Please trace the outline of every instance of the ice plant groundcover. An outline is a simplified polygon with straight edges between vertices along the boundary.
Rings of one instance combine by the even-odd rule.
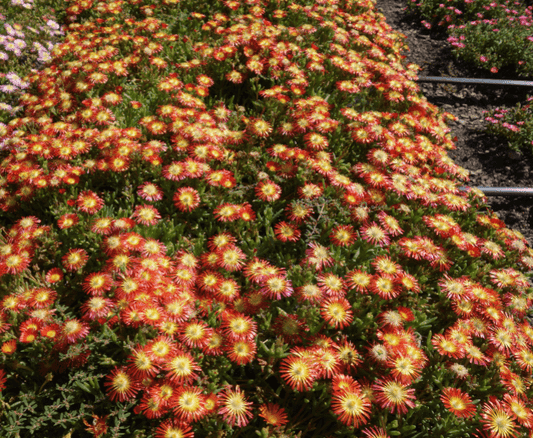
[[[21,97],[24,113],[3,129],[0,174],[0,343],[0,434],[4,437],[323,437],[525,437],[533,432],[531,373],[533,365],[533,329],[527,318],[532,298],[527,273],[533,266],[533,253],[519,233],[509,229],[487,209],[482,192],[459,189],[468,179],[466,171],[452,163],[445,151],[454,147],[445,119],[452,117],[427,102],[415,84],[417,65],[402,65],[403,35],[393,32],[369,0],[289,1],[76,1],[65,5],[70,25],[49,66],[26,77],[31,85]]]

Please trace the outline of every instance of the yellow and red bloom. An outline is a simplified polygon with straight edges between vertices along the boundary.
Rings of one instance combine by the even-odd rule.
[[[116,367],[107,378],[107,381],[103,383],[108,389],[108,394],[111,401],[118,401],[122,402],[133,399],[140,389],[140,385],[138,381],[131,376],[127,371],[125,367]]]
[[[197,190],[191,187],[185,187],[178,189],[174,195],[173,200],[176,207],[183,212],[189,212],[193,210],[199,206],[200,202],[200,198],[199,194]]]
[[[481,415],[481,422],[483,425],[483,429],[489,433],[491,438],[517,438],[517,425],[508,411],[507,407],[503,402],[492,397],[491,400],[483,405]]]
[[[85,191],[80,193],[77,199],[76,198],[76,203],[78,207],[81,211],[91,215],[99,211],[104,205],[104,200],[97,196],[97,194],[91,191]]]
[[[358,387],[353,386],[343,389],[333,390],[331,406],[333,411],[338,417],[339,421],[348,426],[359,427],[367,423],[370,417],[371,407],[371,402],[361,391]]]
[[[294,356],[290,356],[282,360],[280,368],[280,374],[287,383],[293,390],[304,391],[311,389],[317,377],[317,372],[315,367],[309,358]]]
[[[251,410],[252,403],[247,400],[238,386],[234,389],[230,388],[225,389],[222,393],[218,394],[218,399],[220,404],[220,408],[217,413],[221,415],[225,422],[231,426],[243,427],[247,425],[253,417],[253,414]]]
[[[259,416],[265,419],[266,422],[271,425],[277,427],[281,427],[288,423],[287,415],[284,409],[277,404],[273,403],[267,403],[259,406]]]
[[[173,395],[170,403],[173,411],[179,420],[189,423],[197,421],[206,415],[207,412],[205,408],[205,396],[202,392],[201,388],[193,386],[183,386],[176,391]]]
[[[353,313],[349,301],[341,297],[331,297],[322,302],[321,307],[321,316],[329,325],[339,329],[346,327],[353,321]]]
[[[87,262],[89,258],[88,253],[84,249],[80,248],[75,248],[69,250],[62,258],[62,263],[66,270],[71,271],[71,272],[76,271],[84,266]]]
[[[472,402],[472,400],[468,394],[457,388],[449,387],[444,388],[440,398],[445,407],[451,412],[459,418],[470,418],[476,414],[476,406]]]
[[[405,385],[389,377],[384,379],[379,379],[372,387],[375,392],[376,401],[384,409],[388,409],[391,413],[406,414],[409,408],[413,408],[415,405],[414,389],[408,387],[410,385]]]

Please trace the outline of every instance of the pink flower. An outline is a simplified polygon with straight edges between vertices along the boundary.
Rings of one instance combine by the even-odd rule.
[[[498,72],[498,68],[497,67],[493,67],[489,70],[493,73],[497,73]]]
[[[480,61],[483,62],[487,62],[488,60],[485,56],[481,55],[483,56],[480,56]]]

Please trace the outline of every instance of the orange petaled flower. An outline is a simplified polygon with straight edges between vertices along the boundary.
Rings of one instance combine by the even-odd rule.
[[[383,299],[389,300],[395,298],[400,295],[401,291],[396,285],[393,277],[389,275],[384,274],[382,275],[373,275],[369,289],[374,293],[379,296]]]
[[[255,189],[256,194],[260,199],[264,201],[271,202],[275,201],[279,199],[281,195],[281,187],[278,185],[268,180],[259,182]]]
[[[76,225],[79,221],[79,217],[75,213],[71,213],[69,214],[65,214],[60,217],[57,222],[60,229],[67,229],[72,227]]]
[[[481,416],[482,418],[481,422],[483,425],[483,429],[487,431],[490,435],[490,438],[516,438],[517,436],[516,431],[517,425],[508,412],[507,407],[503,402],[492,397],[491,400],[483,405]]]
[[[363,239],[364,240],[374,245],[382,247],[388,246],[390,243],[389,234],[374,222],[373,222],[368,225],[364,226],[360,229],[360,233]]]
[[[108,394],[111,401],[117,401],[122,402],[133,399],[141,387],[138,382],[128,373],[125,367],[116,367],[107,378],[107,382],[104,382],[104,386],[108,387]]]
[[[339,246],[348,246],[354,243],[356,239],[356,235],[353,226],[349,225],[340,225],[335,227],[330,234],[330,239],[334,245]]]
[[[277,427],[281,427],[288,423],[287,415],[284,409],[277,404],[271,403],[260,405],[259,409],[260,411],[259,416],[265,419],[265,421],[269,424]]]
[[[193,210],[199,206],[200,202],[200,198],[199,194],[197,190],[191,187],[185,187],[178,189],[175,194],[173,198],[174,204],[178,209],[184,212],[189,212]]]
[[[84,249],[79,248],[75,248],[69,250],[67,254],[62,257],[62,263],[66,270],[71,271],[71,272],[76,271],[81,268],[85,265],[89,257],[87,253]]]
[[[306,258],[305,263],[314,266],[316,270],[321,271],[324,267],[328,267],[333,265],[334,261],[333,257],[331,257],[329,249],[315,242],[309,242],[309,249],[306,250],[307,260]]]
[[[267,122],[261,119],[255,119],[257,120],[253,120],[249,123],[248,128],[251,133],[260,137],[268,137],[272,131],[272,126]]]
[[[100,318],[106,317],[109,313],[114,302],[110,299],[97,296],[93,296],[80,307],[81,311],[84,319],[93,321]]]
[[[311,389],[316,379],[317,375],[316,369],[310,359],[306,357],[290,356],[284,359],[283,358],[280,368],[280,374],[287,383],[293,390],[304,391]]]
[[[378,402],[383,409],[389,409],[391,413],[406,414],[409,408],[413,408],[415,405],[414,389],[408,387],[408,385],[404,385],[390,377],[385,379],[377,381],[372,387],[375,392],[376,401]]]
[[[194,359],[188,352],[178,352],[176,355],[166,360],[163,366],[163,369],[168,372],[166,376],[168,378],[174,383],[181,385],[186,385],[192,383],[198,376],[197,371],[201,371],[201,369],[194,360]]]
[[[132,217],[138,224],[149,226],[154,225],[161,219],[161,216],[156,208],[150,205],[139,205],[135,207],[135,210]]]
[[[342,423],[348,426],[359,427],[367,423],[369,419],[371,410],[371,402],[361,391],[359,386],[352,386],[345,389],[337,390],[333,391],[331,405],[333,411]]]
[[[391,368],[391,375],[401,383],[408,385],[420,377],[423,364],[421,363],[410,355],[406,354],[402,356],[401,354],[393,358],[389,358],[387,364],[388,367]]]
[[[88,214],[94,214],[100,210],[104,205],[104,200],[97,196],[95,192],[89,191],[85,191],[80,193],[76,201],[78,208],[82,211]]]
[[[156,430],[155,438],[193,438],[194,434],[190,426],[174,418],[171,418],[164,421],[160,424]]]
[[[202,392],[202,389],[198,387],[185,386],[178,389],[173,396],[171,402],[172,408],[178,419],[188,423],[197,421],[203,417],[207,412],[205,408],[205,396]]]
[[[46,274],[46,275],[45,279],[47,283],[53,284],[58,282],[62,280],[63,278],[63,274],[60,268],[51,268]]]
[[[5,354],[8,355],[12,354],[16,351],[17,347],[17,343],[16,339],[12,339],[3,343],[1,347],[1,351]]]
[[[89,326],[85,322],[81,322],[76,319],[73,319],[65,321],[62,327],[61,335],[65,339],[67,343],[71,344],[75,343],[79,339],[85,337],[89,332]]]
[[[444,388],[442,394],[440,398],[445,407],[451,412],[459,418],[469,418],[475,415],[476,411],[476,407],[473,403],[469,395],[461,391],[459,388],[448,387]]]
[[[434,334],[431,341],[433,345],[441,355],[450,357],[458,359],[465,356],[465,352],[464,348],[459,345],[454,341],[440,334]]]
[[[366,438],[389,438],[391,437],[387,434],[386,430],[380,427],[372,426],[374,427],[366,428],[361,431]]]
[[[360,293],[367,294],[373,278],[372,274],[356,269],[347,273],[345,277],[345,281],[348,287],[355,290]]]
[[[289,241],[294,243],[300,239],[301,233],[299,229],[294,225],[283,221],[274,226],[274,231],[277,239],[283,242]]]
[[[527,407],[525,401],[520,397],[508,394],[504,394],[504,402],[508,408],[508,412],[513,419],[517,420],[519,424],[530,429],[533,424],[533,413],[530,408]]]
[[[161,200],[163,197],[163,193],[161,189],[155,184],[151,182],[145,182],[139,186],[137,190],[137,194],[143,199],[147,201],[151,201],[152,202]]]
[[[218,399],[221,406],[217,413],[222,416],[225,422],[231,426],[243,427],[247,425],[253,417],[253,414],[251,410],[252,403],[247,401],[244,395],[238,386],[234,389],[229,388],[225,389],[222,393],[218,394]]]
[[[141,380],[154,377],[158,372],[159,368],[158,366],[146,351],[142,348],[138,348],[133,351],[127,360],[132,363],[131,364],[128,369],[128,371],[131,375],[133,377],[139,380]]]
[[[219,257],[217,262],[219,267],[227,271],[231,272],[240,271],[245,264],[246,256],[244,252],[240,248],[235,245],[231,244],[224,247],[218,251]]]
[[[5,272],[4,269],[10,274],[16,274],[21,272],[28,268],[29,264],[30,264],[31,260],[28,256],[21,254],[17,253],[13,253],[6,257],[3,263],[0,263],[0,273]]]
[[[235,312],[226,312],[222,315],[223,321],[220,328],[225,336],[231,341],[252,340],[254,339],[257,333],[257,324],[251,317]]]
[[[203,321],[194,321],[194,320],[182,325],[179,337],[180,341],[184,343],[191,348],[204,348],[209,344],[211,336],[213,330]]]
[[[239,365],[243,365],[249,363],[255,358],[256,354],[256,345],[254,341],[244,340],[240,341],[235,341],[226,345],[225,350],[227,354],[229,359],[233,362]]]
[[[164,336],[160,335],[149,342],[145,347],[144,351],[148,354],[149,358],[158,364],[162,364],[175,354],[177,350],[176,344],[171,337]]]
[[[321,315],[328,325],[340,329],[348,326],[353,320],[353,313],[349,301],[341,297],[333,297],[325,300],[321,305]]]
[[[293,291],[292,285],[291,281],[287,279],[282,275],[273,275],[264,281],[262,288],[260,290],[261,293],[268,298],[272,299],[279,300],[283,297],[288,297],[292,295]]]

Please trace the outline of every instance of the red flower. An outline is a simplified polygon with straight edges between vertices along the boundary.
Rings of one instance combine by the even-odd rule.
[[[187,423],[197,421],[206,415],[205,402],[205,397],[200,387],[183,386],[176,391],[172,398],[172,402],[171,402],[173,411],[178,419]]]
[[[335,227],[330,234],[330,238],[333,244],[337,246],[349,246],[354,243],[356,239],[356,235],[353,226],[349,225],[340,225]]]
[[[259,416],[265,419],[267,423],[274,426],[279,427],[283,426],[288,423],[287,415],[284,409],[278,405],[273,403],[268,403],[260,406],[259,408],[260,412]]]
[[[79,218],[76,214],[72,213],[70,214],[66,214],[61,216],[58,220],[58,227],[61,229],[66,229],[70,228],[74,226],[79,222]]]
[[[280,373],[283,378],[292,389],[300,391],[310,390],[317,377],[317,373],[314,365],[310,358],[296,356],[292,355],[282,360],[280,368]]]
[[[139,224],[148,226],[155,225],[161,218],[161,216],[156,208],[152,206],[148,205],[139,205],[135,207],[135,210],[132,217]]]
[[[62,257],[62,263],[66,270],[71,271],[71,272],[76,271],[81,268],[85,265],[89,257],[87,253],[84,249],[78,248],[70,249],[67,254]]]
[[[483,405],[481,416],[482,418],[481,422],[483,425],[483,429],[489,432],[491,438],[516,438],[517,425],[510,414],[508,413],[507,406],[501,401],[491,397],[490,401]]]
[[[360,233],[363,239],[364,240],[374,245],[382,247],[388,246],[390,243],[390,239],[388,233],[374,222],[364,226],[360,229]]]
[[[156,438],[169,438],[173,437],[186,438],[193,438],[194,436],[193,432],[190,426],[179,421],[176,419],[172,418],[164,421],[160,424],[156,430]]]
[[[296,226],[283,221],[275,225],[274,231],[277,239],[283,242],[289,241],[294,242],[299,241],[301,234],[300,230]]]
[[[84,291],[88,294],[95,296],[102,296],[104,293],[109,291],[114,285],[114,281],[110,274],[103,272],[96,272],[88,275],[84,280],[82,287]]]
[[[16,351],[17,347],[17,343],[16,339],[12,339],[12,340],[4,342],[1,347],[1,352],[7,355],[13,354]]]
[[[268,180],[259,182],[255,189],[255,192],[260,199],[264,201],[271,202],[275,201],[279,199],[282,191],[280,186]]]
[[[348,326],[353,320],[353,314],[350,303],[345,298],[337,297],[326,299],[321,305],[321,315],[328,325],[340,329]]]
[[[189,353],[180,351],[170,358],[165,361],[163,366],[163,370],[167,371],[166,378],[170,379],[172,383],[180,385],[187,385],[192,383],[198,376],[197,371],[201,371],[201,369],[197,364],[194,359]]]
[[[223,417],[224,421],[231,426],[243,427],[247,425],[253,417],[253,414],[251,410],[252,403],[247,401],[238,386],[234,389],[228,388],[218,395],[218,399],[220,403],[221,407],[217,413]]]
[[[61,335],[64,340],[69,344],[73,344],[79,339],[84,338],[89,332],[89,326],[85,322],[81,322],[76,319],[65,320],[61,330]]]
[[[406,414],[409,408],[413,408],[415,406],[414,399],[415,401],[414,390],[389,377],[383,380],[379,379],[372,387],[375,392],[376,401],[384,409],[389,409],[391,413]]]
[[[184,212],[189,212],[193,210],[199,206],[200,202],[200,198],[199,194],[197,190],[191,187],[185,187],[181,188],[175,193],[173,198],[174,204],[178,209]]]
[[[256,346],[255,341],[245,340],[238,340],[230,343],[225,346],[225,350],[227,354],[229,359],[233,362],[239,365],[243,365],[248,363],[255,359],[256,353]]]
[[[451,412],[459,418],[469,418],[475,415],[476,411],[476,407],[473,403],[469,395],[461,391],[460,389],[451,387],[443,388],[443,392],[440,398],[445,407]]]
[[[76,201],[78,208],[82,211],[88,214],[94,214],[100,210],[104,205],[104,200],[97,196],[95,192],[89,191],[85,191],[80,193]]]
[[[245,264],[246,256],[244,252],[239,248],[232,244],[223,247],[223,248],[217,251],[219,255],[218,262],[218,266],[223,269],[230,272],[240,271]]]
[[[0,369],[0,393],[3,389],[7,388],[6,387],[5,383],[7,382],[6,373],[3,369]]]
[[[336,390],[333,392],[331,404],[332,409],[342,423],[348,426],[359,427],[367,423],[369,419],[371,410],[371,402],[361,391],[358,387],[354,386],[346,389]]]
[[[107,377],[107,381],[103,383],[108,389],[108,394],[111,401],[116,401],[122,402],[133,399],[140,389],[140,385],[127,371],[125,367],[116,367]]]
[[[46,282],[51,284],[56,283],[62,280],[63,276],[61,269],[57,268],[51,268],[46,274]]]

